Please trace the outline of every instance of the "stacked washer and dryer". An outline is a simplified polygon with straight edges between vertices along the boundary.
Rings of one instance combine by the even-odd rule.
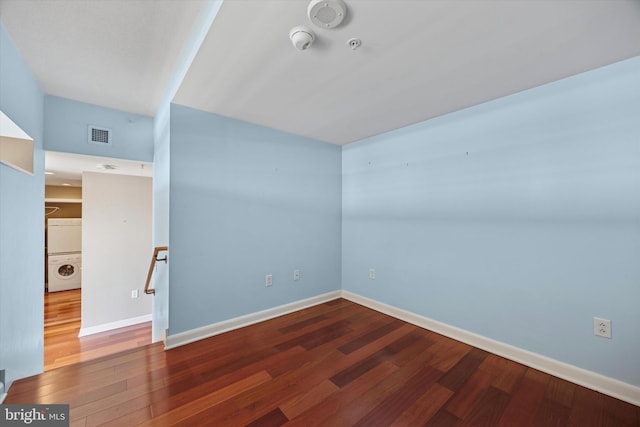
[[[54,292],[81,288],[81,282],[82,220],[79,218],[50,218],[47,222],[48,288],[48,292]]]

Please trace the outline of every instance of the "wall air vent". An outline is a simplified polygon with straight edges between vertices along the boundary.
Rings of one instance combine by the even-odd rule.
[[[111,145],[112,141],[112,133],[111,129],[103,128],[95,126],[89,125],[88,130],[88,142],[93,144],[106,145]]]

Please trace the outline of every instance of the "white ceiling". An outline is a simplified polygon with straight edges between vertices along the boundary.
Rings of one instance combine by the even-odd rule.
[[[45,152],[46,178],[46,185],[55,185],[60,186],[65,185],[77,187],[82,186],[82,172],[90,172],[129,175],[151,177],[153,174],[153,163],[119,159],[107,158],[103,157],[47,151]]]
[[[545,1],[519,0],[503,1],[427,0],[347,0],[349,21],[332,30],[314,28],[306,16],[307,1],[229,0],[225,2],[175,98],[177,103],[337,144],[348,143],[635,56],[640,54],[640,0]],[[288,31],[296,25],[310,25],[319,39],[310,49],[301,52],[294,49],[288,39]],[[354,51],[346,45],[351,37],[361,38],[362,46]]]
[[[0,0],[0,19],[44,91],[48,94],[148,116],[154,115],[172,75],[182,49],[192,29],[203,0]]]
[[[640,55],[640,0],[423,0],[346,0],[349,16],[334,30],[314,28],[306,16],[307,0],[225,0],[174,101],[184,105],[337,144],[348,143],[628,58]],[[0,18],[44,89],[50,94],[140,114],[153,115],[205,0],[0,0]],[[318,40],[308,51],[295,51],[288,38],[288,31],[295,25],[307,25],[315,30]],[[354,51],[346,45],[350,37],[360,37],[363,46]]]

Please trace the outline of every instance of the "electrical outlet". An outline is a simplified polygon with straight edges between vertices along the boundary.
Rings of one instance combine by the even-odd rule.
[[[594,317],[593,320],[594,331],[594,335],[602,337],[612,339],[611,330],[611,320]]]
[[[369,279],[371,280],[375,280],[375,269],[371,268],[370,270],[369,268]]]
[[[273,278],[271,274],[269,274],[265,276],[265,284],[267,287],[271,287],[273,284]]]
[[[295,281],[299,281],[300,279],[300,270],[294,270],[293,275],[293,280]]]
[[[138,290],[132,290],[131,293],[131,298],[133,299],[138,298]]]

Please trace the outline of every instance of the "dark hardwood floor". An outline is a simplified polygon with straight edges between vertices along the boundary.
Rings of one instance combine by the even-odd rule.
[[[141,424],[155,426],[380,426],[640,426],[640,408],[543,373],[339,298],[324,304],[167,351],[158,343],[52,370],[14,383],[5,403],[70,403],[72,426],[129,426]]]
[[[81,327],[81,289],[75,289],[66,291],[45,293],[44,320],[44,364],[45,371],[91,359],[118,353],[122,351],[142,346],[151,343],[151,326],[150,322],[117,329],[111,331],[90,335],[81,338],[77,337]]]

